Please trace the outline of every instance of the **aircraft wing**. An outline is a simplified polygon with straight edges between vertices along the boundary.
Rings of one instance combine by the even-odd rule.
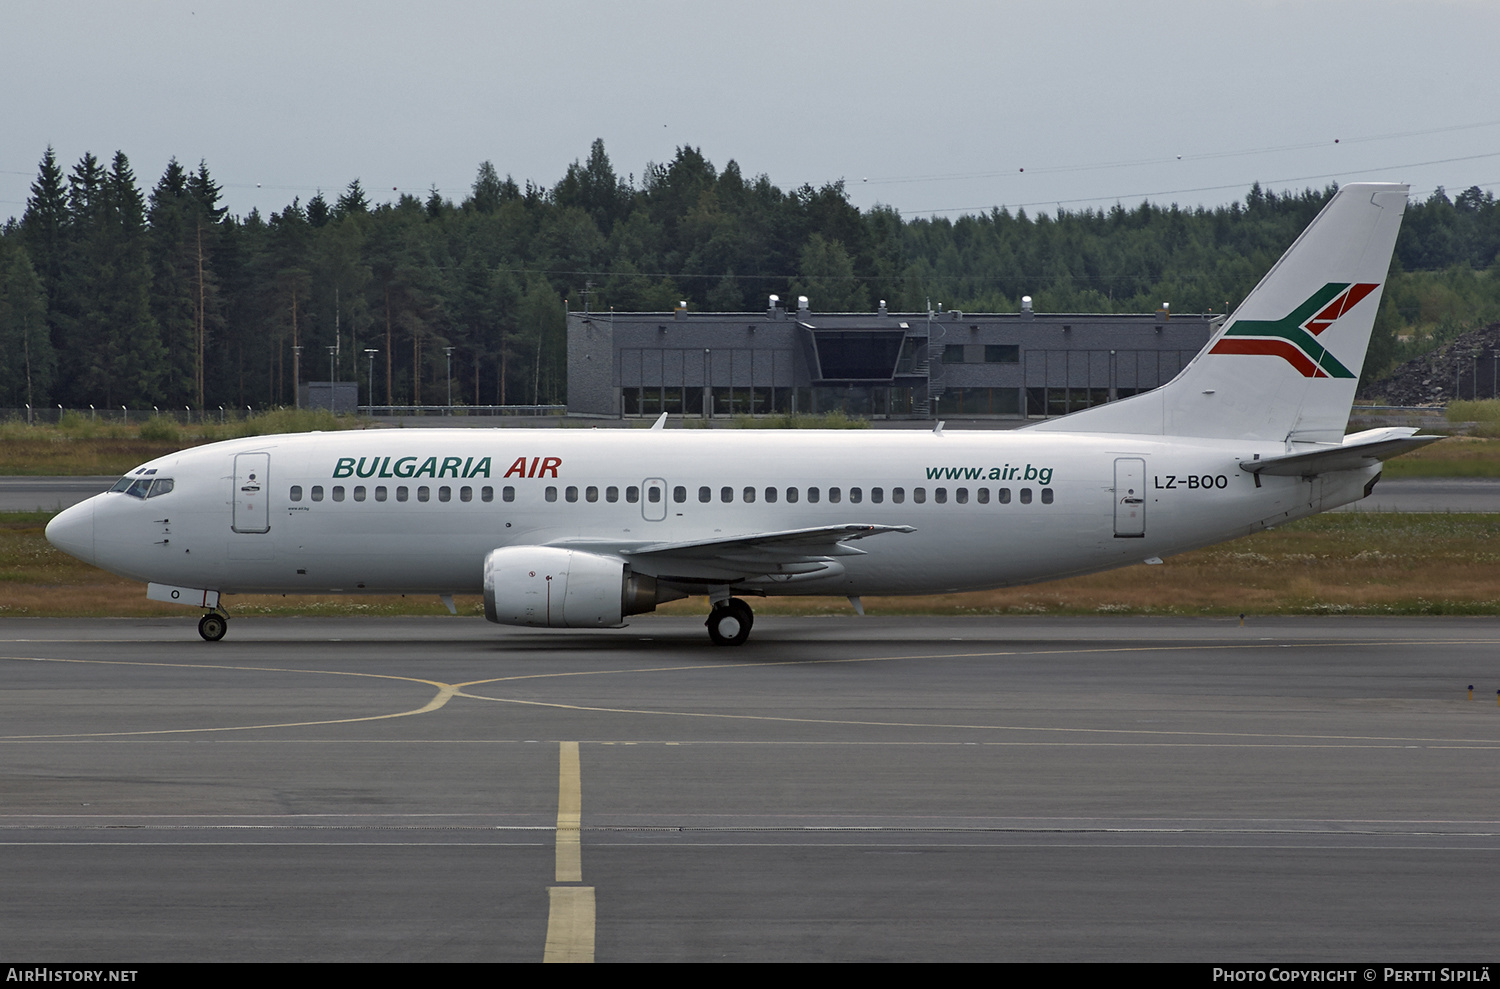
[[[863,555],[865,551],[849,544],[856,540],[891,532],[913,533],[914,526],[850,523],[677,542],[653,542],[613,548],[639,572],[650,573],[667,580],[722,582],[767,577],[793,578],[802,575],[822,574],[842,569],[833,557]]]
[[[1240,465],[1243,470],[1256,474],[1288,476],[1309,476],[1336,471],[1358,469],[1416,449],[1444,438],[1440,436],[1417,436],[1414,428],[1387,428],[1370,430],[1346,436],[1343,443],[1309,451],[1274,457],[1242,461]]]

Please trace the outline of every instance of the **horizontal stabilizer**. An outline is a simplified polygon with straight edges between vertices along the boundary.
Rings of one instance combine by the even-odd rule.
[[[1240,465],[1243,470],[1256,474],[1284,476],[1309,476],[1338,471],[1360,469],[1416,449],[1444,438],[1440,436],[1417,436],[1415,429],[1385,428],[1365,431],[1347,436],[1341,444],[1329,444],[1313,450],[1276,457],[1242,461]]]

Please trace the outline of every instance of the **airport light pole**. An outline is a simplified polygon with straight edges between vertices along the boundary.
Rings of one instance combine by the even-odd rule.
[[[300,410],[300,355],[303,348],[301,345],[293,345],[294,357],[294,393],[295,407]]]
[[[451,415],[452,401],[452,354],[455,348],[450,346],[444,348],[447,359],[447,404]]]
[[[373,369],[373,362],[379,350],[366,348],[364,352],[367,356],[369,364],[369,368],[367,376],[370,414],[373,415],[374,388]]]

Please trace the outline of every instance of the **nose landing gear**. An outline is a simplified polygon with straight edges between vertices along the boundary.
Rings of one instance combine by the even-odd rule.
[[[216,642],[222,639],[227,631],[227,617],[217,612],[209,612],[202,616],[198,625],[199,634],[205,641]]]
[[[741,598],[729,598],[713,606],[706,622],[710,639],[717,646],[740,646],[748,639],[754,619],[752,609]]]

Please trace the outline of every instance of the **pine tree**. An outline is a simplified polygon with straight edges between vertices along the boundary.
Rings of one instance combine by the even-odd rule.
[[[55,358],[46,322],[46,297],[42,282],[34,270],[25,248],[17,238],[3,237],[0,241],[0,352],[8,357],[0,363],[0,406],[18,408],[24,405],[34,408],[50,405]]]

